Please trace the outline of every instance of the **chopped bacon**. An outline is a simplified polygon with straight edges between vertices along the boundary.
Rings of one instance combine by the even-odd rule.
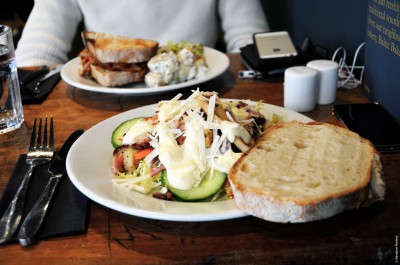
[[[140,139],[133,145],[136,150],[143,150],[147,149],[151,147],[150,143],[151,139],[146,136],[145,138]]]
[[[114,173],[116,174],[125,172],[124,167],[124,158],[121,152],[115,152],[113,158],[113,164],[112,168]]]
[[[153,193],[153,195],[151,195],[155,198],[165,200],[171,201],[173,198],[172,193],[168,191],[168,192],[164,194],[165,193],[157,192]]]
[[[248,106],[248,104],[242,101],[239,101],[237,107],[239,108],[243,108]]]
[[[165,171],[165,166],[161,164],[159,164],[156,166],[151,168],[150,176],[154,176],[163,171],[164,169]]]

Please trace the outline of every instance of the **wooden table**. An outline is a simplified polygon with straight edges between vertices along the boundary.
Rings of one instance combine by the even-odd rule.
[[[284,224],[268,222],[254,217],[247,217],[223,221],[203,222],[175,222],[151,220],[116,212],[96,203],[92,204],[88,233],[84,235],[44,240],[31,247],[24,248],[17,244],[0,246],[0,264],[93,264],[394,264],[398,263],[398,237],[400,233],[400,154],[382,154],[387,185],[387,196],[384,202],[375,204],[368,208],[350,211],[322,221],[300,224]],[[116,114],[138,107],[155,103],[162,99],[170,99],[181,91],[186,98],[190,93],[189,89],[151,96],[122,96],[84,91],[70,86],[61,80],[56,88],[41,105],[24,105],[25,124],[14,132],[0,136],[0,194],[2,193],[15,164],[19,154],[26,153],[34,116],[55,116],[56,136],[56,146],[60,146],[70,133],[79,128],[88,129],[99,122]],[[279,106],[283,106],[283,81],[246,80],[237,78],[238,72],[243,66],[237,54],[230,54],[231,65],[229,71],[212,81],[199,85],[201,90],[218,91],[221,97],[258,100]],[[368,101],[360,87],[354,90],[338,90],[337,103]],[[304,114],[315,120],[336,124],[337,122],[331,114],[331,105],[316,106],[314,111]]]

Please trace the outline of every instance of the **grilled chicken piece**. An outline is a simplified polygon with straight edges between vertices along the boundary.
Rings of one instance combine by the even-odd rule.
[[[215,107],[214,114],[214,118],[217,122],[226,121],[230,121],[230,120],[225,112],[229,109],[226,109],[227,105],[220,104],[219,102],[216,102]],[[253,145],[253,141],[250,142],[249,145],[244,142],[240,137],[236,137],[233,143],[234,143],[237,148],[242,152],[246,151]],[[209,102],[197,96],[196,100],[199,105],[206,114],[209,115],[208,110]]]

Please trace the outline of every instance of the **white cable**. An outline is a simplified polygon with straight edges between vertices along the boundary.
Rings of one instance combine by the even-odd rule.
[[[339,51],[342,50],[343,50],[343,57],[340,59],[338,65],[339,63],[339,74],[341,71],[343,66],[343,62],[347,61],[346,60],[346,49],[345,51],[344,47],[340,46],[341,47],[337,48],[332,57],[332,61],[335,61],[336,56]]]
[[[357,87],[357,86],[361,84],[363,76],[364,70],[364,66],[356,66],[356,60],[358,56],[358,54],[361,49],[365,44],[365,42],[360,45],[359,46],[356,51],[353,59],[353,63],[350,69],[349,68],[346,64],[345,62],[346,58],[346,50],[341,46],[337,48],[332,57],[332,61],[335,61],[335,59],[337,55],[340,50],[343,50],[343,56],[339,61],[339,70],[338,83],[338,87],[343,87],[348,89],[352,89]],[[357,79],[353,73],[355,69],[361,69],[360,78],[360,80]]]

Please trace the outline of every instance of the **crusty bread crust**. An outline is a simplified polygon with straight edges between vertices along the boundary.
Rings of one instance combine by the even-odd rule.
[[[96,80],[100,85],[108,87],[116,87],[120,86],[134,82],[140,82],[144,80],[144,77],[142,72],[123,71],[115,71],[107,70],[99,66],[94,65],[90,65],[91,73],[92,78]]]
[[[266,220],[277,222],[305,222],[323,219],[347,210],[369,205],[375,201],[384,199],[385,187],[381,160],[379,154],[370,142],[357,134],[341,127],[322,123],[310,123],[290,122],[276,125],[265,131],[255,145],[245,153],[233,166],[228,175],[238,207],[248,213]]]
[[[138,63],[147,61],[157,53],[159,43],[157,41],[135,38],[131,38],[99,32],[92,32],[82,31],[82,38],[87,49],[102,63]]]

